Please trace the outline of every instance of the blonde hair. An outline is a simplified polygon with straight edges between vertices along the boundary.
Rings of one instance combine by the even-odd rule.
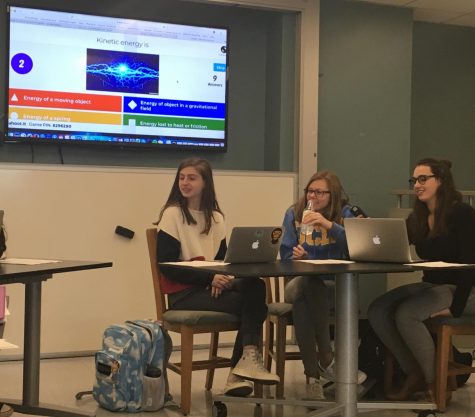
[[[330,200],[328,206],[324,209],[322,213],[328,220],[341,223],[342,217],[342,207],[349,203],[349,199],[345,192],[337,175],[331,171],[326,170],[313,174],[309,180],[304,190],[304,194],[294,205],[295,217],[300,220],[304,210],[308,203],[307,196],[307,190],[311,183],[318,180],[323,180],[325,181],[330,192]]]

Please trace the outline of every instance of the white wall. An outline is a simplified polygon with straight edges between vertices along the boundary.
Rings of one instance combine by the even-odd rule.
[[[175,170],[131,169],[0,164],[0,208],[5,210],[5,222],[8,234],[7,257],[19,257],[113,261],[113,268],[58,274],[43,284],[42,313],[42,353],[71,352],[95,350],[99,347],[103,330],[109,324],[135,318],[154,318],[154,298],[144,231],[155,219],[168,194],[175,175]],[[219,202],[225,214],[228,234],[234,225],[281,225],[284,211],[293,202],[296,191],[296,175],[291,173],[275,173],[215,171],[215,181]],[[23,347],[24,285],[13,284],[6,287],[10,298],[11,315],[6,326],[4,338]],[[131,241],[113,233],[117,224],[135,230],[135,236]],[[11,355],[22,354],[21,349],[0,353]],[[207,343],[202,337],[196,343]]]

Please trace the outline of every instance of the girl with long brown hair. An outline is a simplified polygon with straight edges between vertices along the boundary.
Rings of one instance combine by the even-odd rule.
[[[167,269],[166,265],[160,265],[162,274],[160,284],[162,291],[168,295],[169,307],[175,310],[199,310],[223,312],[234,314],[240,317],[241,323],[236,339],[231,360],[232,367],[224,390],[225,394],[239,396],[249,395],[253,391],[252,380],[267,384],[279,383],[279,377],[263,367],[262,360],[258,347],[261,343],[262,325],[267,316],[266,291],[264,282],[260,279],[246,278],[233,278],[229,276],[198,271],[189,272],[185,270]],[[208,161],[198,158],[190,158],[183,161],[178,168],[172,189],[158,219],[157,252],[158,262],[170,262],[196,260],[223,260],[226,250],[224,217],[216,198],[212,171]]]
[[[384,343],[395,356],[406,376],[402,385],[397,391],[387,393],[388,400],[409,400],[418,391],[425,390],[427,399],[434,400],[435,362],[435,344],[423,321],[440,316],[458,317],[464,314],[475,314],[475,275],[473,270],[434,270],[424,270],[422,282],[399,286],[379,297],[369,306],[368,317],[373,328]],[[416,194],[416,198],[413,210],[406,221],[410,243],[414,244],[418,257],[430,261],[442,261],[454,263],[475,263],[475,209],[462,201],[462,197],[455,187],[449,161],[426,158],[418,162],[409,181]]]

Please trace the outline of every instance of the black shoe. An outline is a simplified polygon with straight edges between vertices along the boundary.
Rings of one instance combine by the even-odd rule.
[[[455,347],[453,347],[454,361],[457,363],[467,366],[472,366],[472,359],[473,361],[472,354],[469,352],[462,352],[458,351]],[[470,376],[470,373],[466,374],[456,375],[457,387],[461,387],[462,386],[466,383]]]

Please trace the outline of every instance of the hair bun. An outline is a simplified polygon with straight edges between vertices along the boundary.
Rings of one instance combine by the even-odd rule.
[[[452,165],[452,162],[449,160],[441,160],[440,162],[445,165],[446,165],[448,169],[451,169]]]

